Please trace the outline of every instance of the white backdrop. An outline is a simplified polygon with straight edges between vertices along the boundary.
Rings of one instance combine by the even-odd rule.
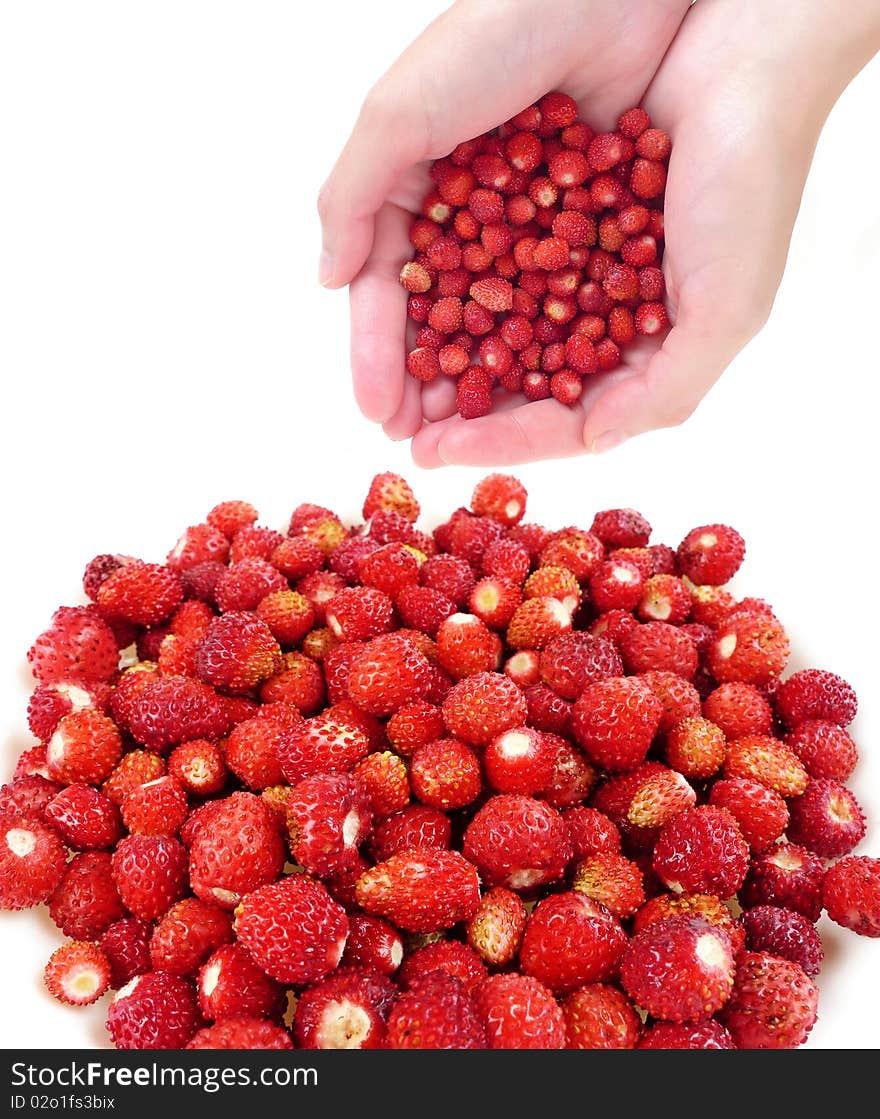
[[[222,498],[245,497],[258,505],[266,523],[281,525],[295,504],[310,499],[354,517],[371,475],[386,468],[408,475],[430,520],[467,500],[480,471],[451,468],[429,474],[411,466],[407,444],[394,445],[358,415],[349,392],[346,295],[322,291],[314,280],[319,243],[315,196],[372,80],[443,5],[431,2],[316,5],[170,2],[65,4],[33,1],[0,8],[0,368],[2,372],[3,600],[0,663],[3,775],[29,740],[24,712],[30,685],[23,654],[58,603],[78,601],[81,569],[93,554],[112,550],[161,560],[180,532]],[[786,277],[770,322],[684,428],[642,438],[607,457],[540,464],[517,470],[530,490],[530,518],[555,526],[589,522],[596,508],[636,505],[653,521],[656,539],[675,544],[694,524],[728,520],[745,534],[750,549],[736,587],[771,600],[791,631],[798,662],[835,669],[857,686],[863,706],[853,730],[864,756],[852,784],[874,822],[861,850],[880,854],[880,762],[873,751],[879,737],[877,556],[876,307],[880,246],[876,107],[880,101],[880,64],[876,59],[842,97],[822,137],[798,222]],[[60,936],[45,914],[0,915],[0,1047],[105,1045],[102,1004],[85,1012],[60,1007],[41,991],[41,969]],[[873,993],[880,978],[880,946],[822,922],[827,954],[812,1048],[880,1048]]]

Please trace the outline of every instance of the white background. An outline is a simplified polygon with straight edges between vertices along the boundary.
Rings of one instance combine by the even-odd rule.
[[[355,517],[371,475],[386,468],[407,474],[431,519],[466,501],[480,472],[450,468],[428,474],[411,466],[407,444],[394,445],[358,415],[349,392],[346,295],[322,291],[314,280],[319,243],[314,198],[370,84],[442,5],[434,3],[331,4],[45,3],[4,4],[0,18],[0,338],[3,510],[0,717],[4,775],[29,739],[24,713],[30,684],[23,653],[58,604],[79,601],[80,570],[93,554],[111,550],[161,560],[185,525],[198,522],[219,499],[244,497],[258,505],[266,523],[280,526],[296,503],[309,499]],[[655,524],[655,539],[675,544],[694,524],[728,520],[745,534],[750,549],[736,587],[771,600],[792,634],[798,661],[838,670],[858,688],[863,706],[853,731],[864,753],[853,786],[875,822],[861,851],[877,853],[880,794],[878,664],[877,379],[877,277],[880,273],[879,152],[875,141],[880,68],[876,59],[842,97],[822,137],[798,222],[786,277],[770,322],[684,428],[642,438],[608,457],[554,462],[518,470],[530,490],[530,520],[588,526],[595,509],[632,504]],[[60,1007],[41,991],[41,967],[60,936],[44,912],[0,916],[0,1047],[105,1045],[102,1004],[86,1012]],[[812,1048],[879,1047],[874,993],[880,980],[880,945],[822,923],[828,958]],[[757,192],[731,220],[744,222],[761,195]]]

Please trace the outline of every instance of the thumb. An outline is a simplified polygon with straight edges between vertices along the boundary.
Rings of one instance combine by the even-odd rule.
[[[583,437],[585,447],[596,453],[608,451],[636,435],[660,428],[680,425],[687,420],[742,347],[759,331],[767,315],[760,307],[743,307],[738,311],[729,306],[726,321],[718,327],[716,310],[722,304],[710,298],[687,301],[683,297],[675,325],[642,372],[614,381],[607,390],[599,394],[586,416]],[[704,304],[715,306],[715,329],[707,327],[713,320]]]

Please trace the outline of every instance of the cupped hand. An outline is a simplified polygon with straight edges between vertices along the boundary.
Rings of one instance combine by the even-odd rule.
[[[784,20],[774,37],[765,5],[740,5],[733,0],[663,1],[577,0],[547,5],[536,1],[460,0],[414,43],[374,88],[318,202],[324,237],[320,279],[330,287],[350,284],[353,382],[358,405],[394,439],[413,438],[413,458],[426,468],[448,463],[494,466],[609,449],[635,434],[684,421],[741,347],[760,329],[772,304],[816,138],[830,104],[805,96],[798,68],[786,54]],[[428,165],[460,142],[489,130],[556,87],[576,98],[583,118],[598,128],[612,128],[619,112],[640,102],[673,139],[666,194],[666,244],[663,264],[672,328],[665,338],[643,338],[625,350],[621,367],[589,378],[579,403],[569,408],[552,398],[532,403],[501,392],[492,415],[464,421],[455,414],[455,385],[445,377],[425,386],[405,373],[406,294],[398,282],[399,267],[412,255],[407,230],[429,186]],[[799,113],[784,112],[789,96],[799,97]]]

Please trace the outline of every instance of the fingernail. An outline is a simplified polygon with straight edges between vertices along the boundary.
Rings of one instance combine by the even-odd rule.
[[[319,283],[323,286],[329,286],[333,276],[334,270],[334,264],[332,256],[325,251],[322,251],[320,256],[318,274]]]
[[[591,448],[592,453],[601,454],[609,451],[625,442],[627,438],[626,434],[618,430],[612,430],[604,433],[595,439]]]

